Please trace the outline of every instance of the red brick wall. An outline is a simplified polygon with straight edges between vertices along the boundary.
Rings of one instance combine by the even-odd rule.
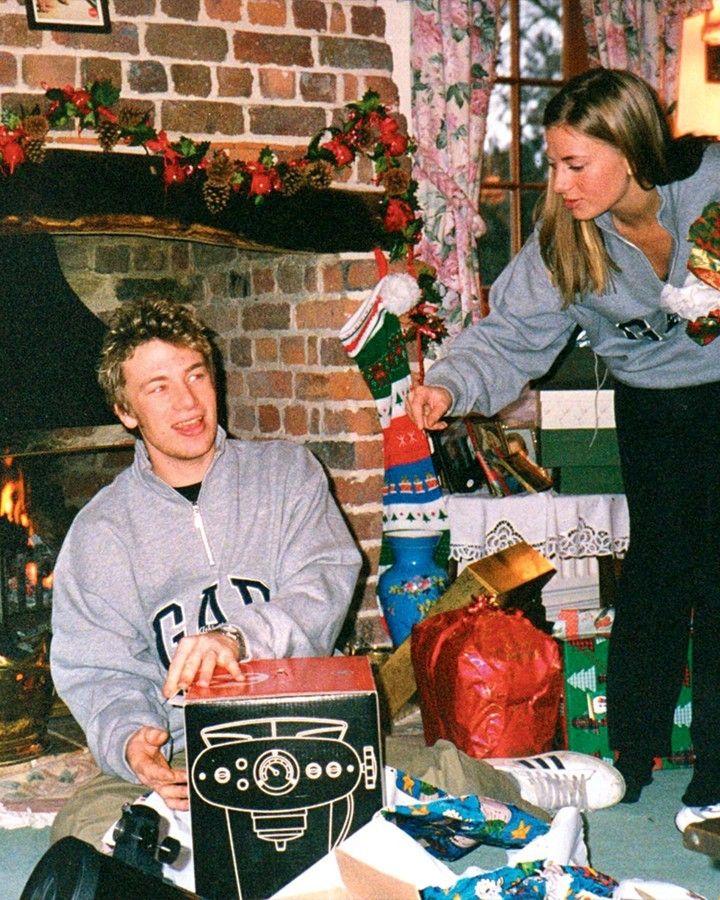
[[[258,439],[281,437],[306,444],[324,465],[336,497],[363,552],[365,563],[354,609],[365,639],[382,640],[386,637],[376,612],[375,585],[381,532],[382,440],[372,397],[355,364],[350,362],[336,337],[341,325],[365,298],[376,280],[374,260],[363,254],[320,255],[259,253],[179,241],[146,238],[57,236],[58,256],[68,283],[99,316],[105,316],[120,300],[157,290],[196,306],[204,322],[214,331],[223,359],[227,386],[228,428],[236,437]],[[92,464],[83,482],[96,490],[98,477],[112,477],[113,467]]]
[[[369,87],[378,91],[386,104],[397,105],[398,91],[392,79],[392,52],[386,40],[385,11],[373,0],[330,2],[323,0],[110,0],[111,34],[28,30],[24,5],[16,0],[0,0],[0,101],[4,107],[31,109],[38,102],[43,102],[45,86],[83,85],[96,79],[109,79],[120,88],[123,102],[135,109],[151,110],[155,129],[212,141],[214,145],[233,144],[239,156],[254,157],[259,147],[268,144],[291,155],[306,148],[310,137],[335,120],[346,103],[358,99]]]
[[[0,0],[0,104],[5,108],[31,110],[36,103],[44,104],[45,86],[81,86],[96,79],[108,79],[119,86],[124,105],[152,112],[152,125],[175,139],[182,134],[230,148],[233,155],[252,159],[265,144],[288,157],[303,154],[312,135],[339,119],[344,106],[373,88],[391,108],[398,100],[384,8],[370,0],[110,0],[111,35],[28,30],[23,2]],[[368,254],[333,257],[240,255],[234,250],[166,241],[126,242],[121,239],[58,238],[64,269],[79,295],[101,310],[143,289],[148,279],[162,277],[182,286],[183,298],[197,304],[206,322],[218,331],[227,369],[231,430],[241,437],[284,436],[307,443],[328,469],[333,488],[367,560],[356,600],[365,623],[361,631],[373,639],[385,637],[377,618],[374,592],[381,524],[382,445],[371,396],[355,366],[346,359],[335,334],[375,281],[374,263]],[[341,180],[368,184],[373,172],[368,162],[361,160]],[[79,141],[70,128],[50,135],[54,144]]]

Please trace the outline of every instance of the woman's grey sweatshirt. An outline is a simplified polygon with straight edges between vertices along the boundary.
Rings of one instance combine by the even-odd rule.
[[[204,479],[197,502],[193,504],[154,474],[144,445],[138,440],[133,464],[93,498],[76,516],[56,562],[53,596],[51,663],[55,687],[85,732],[91,752],[103,771],[137,782],[125,759],[126,742],[144,724],[169,728],[175,750],[185,747],[182,711],[163,703],[161,690],[174,649],[182,637],[227,621],[242,628],[249,654],[257,658],[330,655],[346,616],[360,565],[360,556],[330,492],[320,463],[304,448],[284,441],[250,442],[231,440],[219,428],[214,459]]]
[[[610,288],[602,295],[590,294],[565,309],[539,253],[538,228],[494,283],[490,293],[490,315],[458,335],[445,357],[429,367],[424,383],[446,388],[453,396],[452,415],[462,415],[473,409],[490,416],[516,399],[529,381],[544,376],[578,325],[585,331],[591,347],[618,381],[634,387],[655,388],[683,387],[720,380],[720,340],[701,347],[685,334],[685,323],[681,321],[668,331],[667,314],[659,307],[663,283],[642,251],[616,232],[609,211],[596,219],[610,256],[621,270],[613,273]],[[720,200],[720,144],[708,145],[699,169],[689,178],[657,188],[662,202],[656,218],[674,239],[667,282],[679,288],[688,274],[687,263],[691,246],[687,231],[709,201]],[[642,336],[637,339],[628,338],[620,325],[635,322],[631,329]],[[644,321],[662,339],[656,340],[645,331]]]

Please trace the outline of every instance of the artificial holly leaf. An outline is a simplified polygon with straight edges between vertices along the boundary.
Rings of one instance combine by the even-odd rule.
[[[0,120],[8,129],[13,130],[17,128],[21,123],[21,118],[15,113],[10,110],[3,110]]]
[[[137,125],[122,129],[122,133],[125,138],[129,138],[128,146],[142,146],[151,140],[157,140],[157,132],[149,125],[147,121],[143,121]]]
[[[335,127],[329,127],[317,133],[312,139],[308,147],[306,158],[309,160],[324,160],[335,164],[335,158],[332,152],[320,146],[320,142],[329,134],[331,140],[341,133],[341,130]]]
[[[90,92],[92,100],[94,106],[101,106],[110,107],[118,102],[120,95],[119,89],[115,87],[110,80],[104,80],[93,83],[90,87]]]
[[[277,164],[277,155],[273,152],[269,146],[265,146],[259,153],[258,161],[263,165],[270,168]]]
[[[367,115],[372,112],[377,112],[383,116],[385,113],[385,108],[380,105],[380,97],[378,93],[368,89],[360,101],[353,102],[346,105],[346,109],[356,110],[363,115]]]

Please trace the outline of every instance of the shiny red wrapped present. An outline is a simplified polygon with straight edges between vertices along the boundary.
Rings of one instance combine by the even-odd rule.
[[[550,750],[557,730],[563,683],[560,652],[555,640],[537,628],[519,611],[505,611],[494,606],[492,598],[483,596],[474,599],[470,606],[427,618],[414,626],[411,639],[411,652],[426,743],[431,745],[441,738],[451,741],[457,748],[476,758],[509,757],[532,755]]]

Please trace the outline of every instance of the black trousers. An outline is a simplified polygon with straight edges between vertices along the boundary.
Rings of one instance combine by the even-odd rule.
[[[695,803],[720,802],[720,490],[717,485],[720,468],[720,382],[695,387],[660,390],[637,389],[617,384],[615,391],[615,413],[623,477],[630,515],[630,545],[622,570],[609,651],[607,694],[610,746],[619,751],[637,750],[652,755],[668,755],[674,710],[680,690],[691,625],[693,629],[693,696],[691,736],[696,754],[695,780],[701,773],[709,799],[691,801]]]

